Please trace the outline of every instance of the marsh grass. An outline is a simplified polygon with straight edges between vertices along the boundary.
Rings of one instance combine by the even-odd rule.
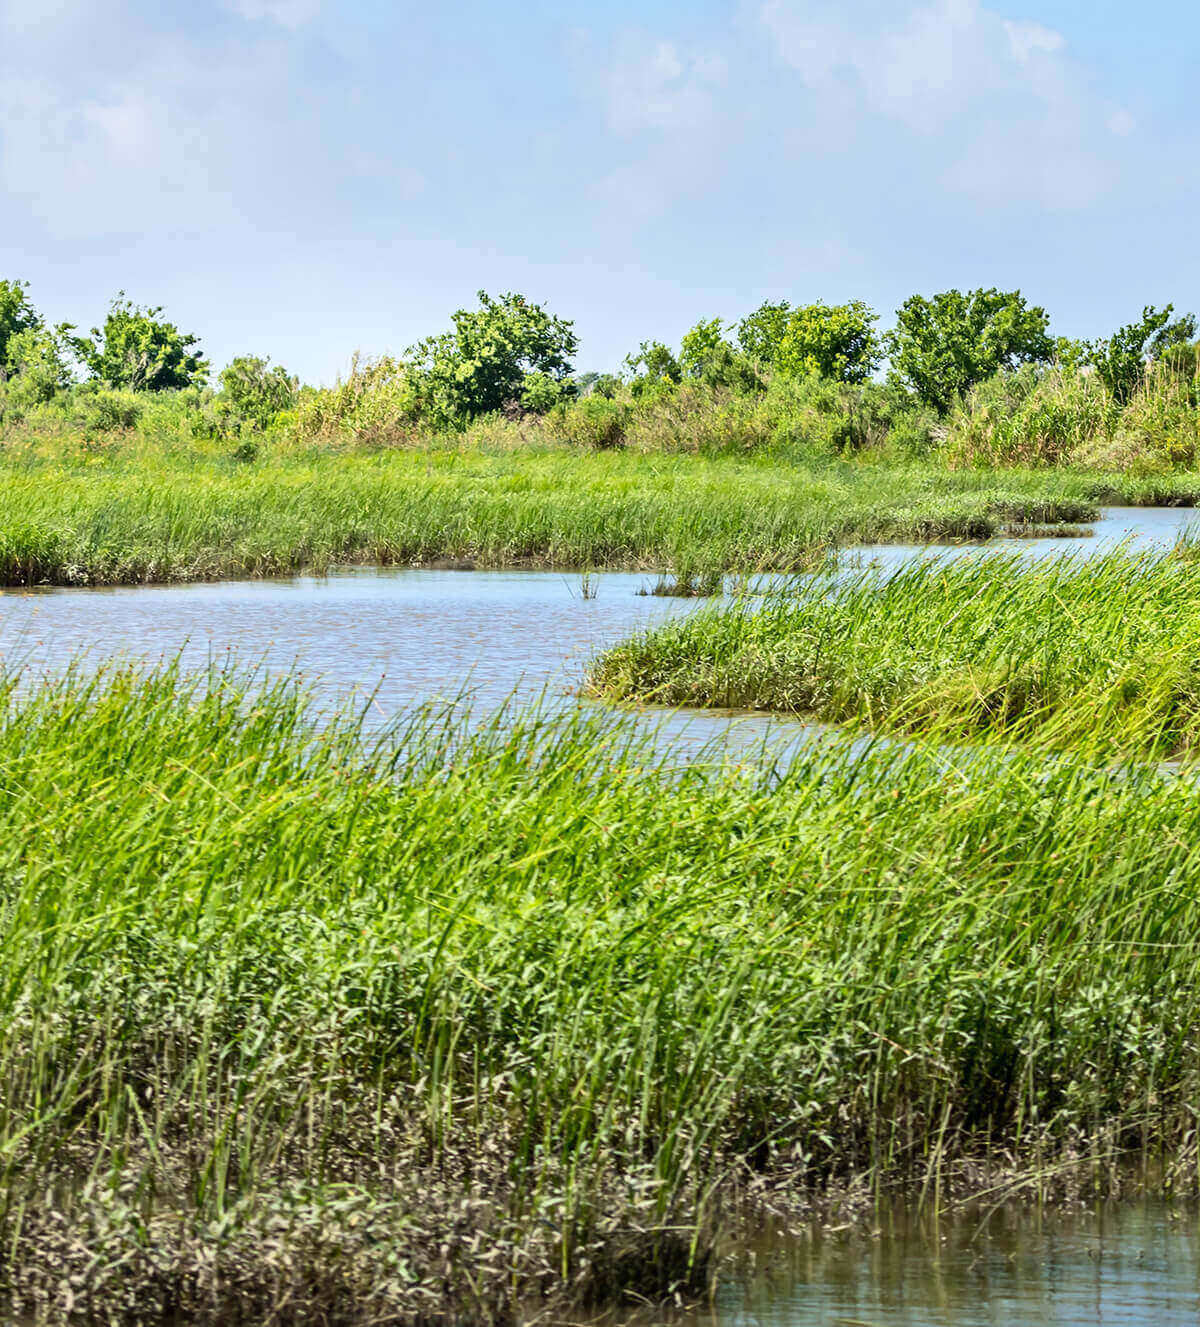
[[[987,538],[1015,519],[1047,522],[1088,520],[1096,515],[1090,481],[1064,474],[991,476],[919,466],[871,466],[852,463],[551,450],[491,451],[453,447],[362,454],[278,453],[265,446],[255,461],[139,449],[101,457],[82,455],[68,463],[11,455],[0,458],[0,584],[115,584],[322,572],[340,563],[406,564],[451,559],[487,566],[541,566],[574,570],[639,569],[711,576],[720,571],[794,570],[809,566],[827,547],[862,541]]]
[[[1191,754],[1200,742],[1200,571],[1187,543],[1176,557],[1122,550],[1092,558],[1063,557],[1029,562],[1008,553],[947,562],[932,556],[884,576],[872,570],[795,582],[790,591],[671,621],[607,651],[591,672],[592,691],[611,699],[775,710],[947,740],[991,738],[1112,755],[1158,758]]]
[[[219,672],[198,679],[112,670],[19,688],[8,678],[0,722],[0,1286],[13,1305],[50,1321],[507,1322],[535,1306],[702,1293],[732,1194],[769,1191],[797,1197],[846,1180],[882,1195],[904,1182],[933,1202],[957,1174],[986,1189],[1021,1171],[1047,1176],[1071,1166],[1101,1190],[1126,1160],[1170,1186],[1196,1187],[1199,793],[1192,782],[1138,766],[1112,773],[1042,756],[819,742],[784,769],[664,764],[624,720],[512,710],[489,724],[426,710],[371,741],[353,712],[320,724],[296,687]]]

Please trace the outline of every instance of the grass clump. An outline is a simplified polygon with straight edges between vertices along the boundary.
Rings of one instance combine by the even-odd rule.
[[[770,1189],[795,1198],[833,1182],[952,1184],[990,1185],[1019,1169],[1070,1165],[1103,1190],[1120,1159],[1163,1160],[1171,1183],[1193,1176],[1199,1062],[1194,1016],[1200,947],[1200,795],[1192,783],[1142,769],[1115,780],[1082,764],[980,754],[959,764],[935,751],[819,743],[783,771],[664,766],[619,723],[516,712],[482,730],[428,713],[369,743],[351,714],[320,727],[293,686],[249,689],[228,674],[188,682],[169,670],[146,676],[116,671],[6,691],[0,726],[0,943],[0,1288],[10,1308],[54,1321],[501,1322],[556,1300],[579,1304],[702,1292],[731,1197]]]
[[[1029,563],[1009,554],[957,560],[926,559],[885,577],[869,569],[843,577],[812,579],[787,593],[665,623],[608,651],[595,666],[590,686],[608,699],[777,710],[896,732],[929,732],[950,739],[985,737],[1149,758],[1191,753],[1200,741],[1200,573],[1193,559],[1121,551],[1082,561],[1069,556]]]

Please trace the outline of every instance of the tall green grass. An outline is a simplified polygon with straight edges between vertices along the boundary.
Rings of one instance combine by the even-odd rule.
[[[790,463],[771,459],[436,448],[375,454],[277,454],[251,464],[144,450],[97,459],[83,455],[67,464],[33,458],[0,459],[0,584],[105,584],[284,574],[305,568],[320,572],[339,562],[405,563],[450,558],[486,565],[652,568],[686,575],[716,570],[807,567],[828,545],[858,541],[987,537],[1014,520],[1081,520],[1095,514],[1091,482],[1077,476],[1004,474],[1003,478],[917,466],[875,467],[833,462]]]
[[[0,753],[0,1283],[12,1304],[54,1321],[504,1321],[554,1298],[593,1302],[703,1288],[732,1196],[767,1185],[794,1197],[830,1181],[990,1186],[1025,1168],[1043,1176],[1066,1164],[1104,1186],[1124,1158],[1191,1187],[1197,1178],[1200,793],[1192,782],[1133,767],[1122,776],[1040,757],[817,743],[786,770],[665,765],[620,721],[514,712],[483,728],[428,712],[369,742],[352,714],[320,726],[294,687],[249,685],[229,674],[188,681],[169,669],[146,677],[121,670],[4,690]]]
[[[1017,555],[990,555],[950,562],[931,556],[886,575],[873,570],[797,582],[792,591],[663,624],[606,652],[594,667],[590,685],[608,699],[772,709],[896,732],[923,732],[948,739],[991,737],[1111,754],[1158,758],[1193,751],[1200,742],[1200,568],[1194,558],[1121,550],[1103,556],[1026,561]]]

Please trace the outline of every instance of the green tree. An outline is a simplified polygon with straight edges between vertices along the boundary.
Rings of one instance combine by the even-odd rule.
[[[724,336],[724,324],[719,317],[707,321],[701,320],[683,336],[678,363],[683,376],[703,378],[714,359],[720,355],[721,350],[729,348]]]
[[[785,333],[792,310],[789,301],[783,300],[776,302],[765,302],[757,309],[742,320],[738,326],[738,344],[745,354],[767,365],[773,365],[779,345]]]
[[[1055,345],[1047,333],[1048,317],[1042,308],[1028,305],[1019,291],[1002,292],[993,288],[963,293],[955,289],[928,298],[913,295],[898,310],[896,328],[884,338],[893,371],[924,402],[943,414],[969,388],[1000,370],[1012,368],[1023,362],[1045,362],[1054,357]]]
[[[12,370],[10,348],[13,338],[42,329],[43,320],[28,298],[28,283],[17,280],[0,279],[0,378]]]
[[[679,362],[668,346],[658,341],[642,341],[637,353],[628,355],[624,363],[633,376],[631,387],[634,395],[640,395],[650,388],[666,384],[676,384],[681,381],[682,371]]]
[[[873,328],[879,317],[862,301],[853,301],[844,305],[828,306],[821,302],[797,308],[790,314],[774,354],[774,365],[780,372],[790,375],[813,373],[825,378],[851,383],[863,383],[878,367],[882,358],[881,344]]]
[[[238,356],[219,374],[222,396],[229,407],[233,423],[261,430],[266,429],[279,413],[294,407],[298,398],[299,382],[280,365],[270,366],[269,360],[254,356]]]
[[[1142,379],[1147,361],[1162,357],[1175,348],[1190,342],[1196,337],[1196,317],[1189,313],[1172,321],[1173,303],[1160,310],[1148,305],[1144,308],[1141,319],[1121,327],[1108,338],[1096,341],[1088,346],[1088,359],[1117,401],[1123,404],[1130,399]]]
[[[517,293],[506,293],[495,299],[479,291],[480,309],[455,311],[451,331],[424,340],[408,351],[414,365],[422,376],[432,411],[441,423],[452,423],[521,403],[527,387],[539,401],[548,394],[544,383],[526,383],[527,375],[543,375],[559,386],[561,395],[570,394],[572,361],[579,345],[572,321],[554,316]]]
[[[173,324],[163,319],[161,306],[143,309],[131,304],[121,291],[111,304],[103,328],[93,328],[89,337],[78,338],[75,343],[82,358],[94,376],[112,388],[151,391],[177,389],[202,384],[207,378],[208,364],[196,350],[197,337],[183,333]]]

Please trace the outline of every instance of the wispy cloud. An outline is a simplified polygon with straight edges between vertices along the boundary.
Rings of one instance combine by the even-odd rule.
[[[269,21],[290,29],[299,28],[316,17],[321,7],[321,0],[228,0],[228,8],[249,21]]]
[[[1000,198],[1058,208],[1084,206],[1115,181],[1115,171],[1104,146],[1110,137],[1096,130],[1106,125],[1112,133],[1133,132],[1132,119],[1105,114],[1068,56],[1064,35],[1037,22],[1006,20],[976,0],[937,0],[919,5],[870,4],[851,12],[844,5],[768,0],[759,13],[778,50],[816,100],[805,110],[844,137],[851,132],[868,132],[873,117],[891,121],[917,137],[912,149],[923,165],[940,162],[942,184],[988,202]]]

